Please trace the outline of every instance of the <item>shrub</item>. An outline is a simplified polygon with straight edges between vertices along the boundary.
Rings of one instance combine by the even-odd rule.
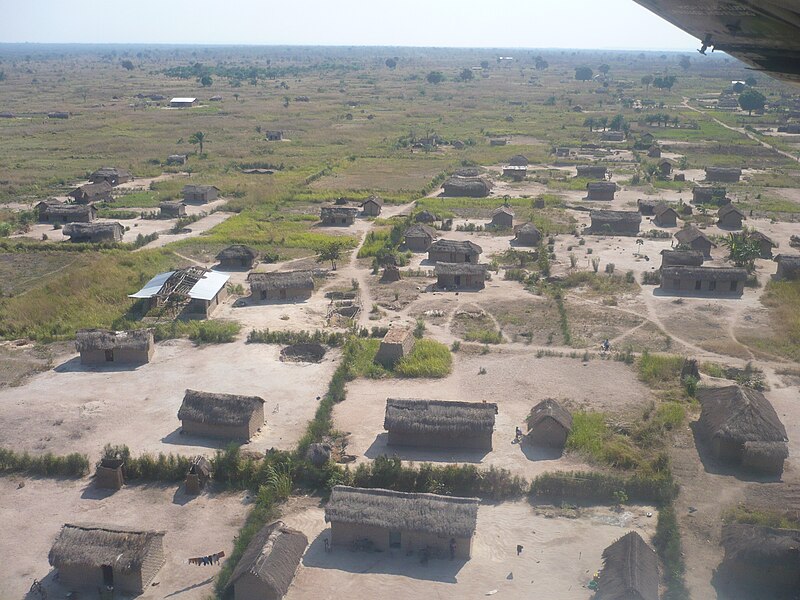
[[[167,455],[160,453],[156,456],[146,453],[136,457],[131,456],[129,448],[125,445],[113,446],[107,443],[103,450],[102,458],[116,458],[124,461],[124,470],[125,478],[131,480],[173,482],[183,480],[191,465],[191,458],[172,454]]]
[[[26,452],[18,453],[9,449],[0,448],[0,473],[20,473],[38,476],[50,476],[76,478],[81,478],[89,472],[89,461],[86,455],[76,453],[60,456],[49,453],[37,456],[32,456]]]
[[[561,472],[557,473],[545,473],[535,478],[530,486],[531,496],[551,499],[558,501],[588,501],[604,504],[616,504],[621,491],[633,502],[660,503],[672,502],[677,493],[677,487],[669,472],[646,476],[635,475],[630,477],[594,472]]]
[[[339,347],[344,345],[346,338],[345,334],[320,330],[316,330],[312,333],[307,331],[272,331],[266,329],[264,330],[253,330],[248,334],[247,343],[285,344],[289,345],[305,343],[315,343],[327,345],[331,347]]]
[[[690,597],[684,581],[685,565],[683,557],[679,526],[674,508],[671,504],[660,508],[653,543],[664,565],[664,577],[667,589],[663,600],[679,600]]]
[[[452,371],[452,356],[447,346],[436,341],[423,339],[417,341],[413,350],[408,356],[402,358],[394,367],[394,372],[398,375],[404,377],[426,377],[439,378],[444,377]]]
[[[503,337],[500,331],[489,329],[476,329],[467,331],[464,336],[466,341],[479,342],[485,344],[499,344],[503,342]]]
[[[661,275],[660,271],[646,271],[642,273],[642,284],[647,285],[661,285]]]
[[[652,355],[645,351],[640,355],[638,366],[639,378],[644,382],[650,385],[661,385],[668,384],[677,380],[680,375],[683,365],[684,360],[681,356],[673,355]]]
[[[242,328],[237,322],[218,320],[204,320],[202,321],[176,321],[158,324],[154,329],[154,337],[156,341],[186,337],[198,343],[229,343],[234,341],[236,336]]]
[[[605,267],[605,273],[609,274],[613,274],[615,269],[615,264],[613,263],[607,263]]]

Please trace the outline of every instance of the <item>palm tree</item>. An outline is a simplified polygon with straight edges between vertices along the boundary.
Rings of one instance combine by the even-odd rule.
[[[199,153],[203,154],[204,143],[209,142],[204,132],[199,131],[194,133],[190,136],[188,141],[193,145],[199,145]]]

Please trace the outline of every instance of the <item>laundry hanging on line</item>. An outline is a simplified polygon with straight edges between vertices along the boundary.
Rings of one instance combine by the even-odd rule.
[[[199,566],[218,565],[221,558],[225,557],[225,551],[213,554],[199,557],[196,557],[188,559],[189,564]]]

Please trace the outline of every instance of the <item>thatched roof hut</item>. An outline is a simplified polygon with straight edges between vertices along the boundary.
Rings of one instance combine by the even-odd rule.
[[[186,215],[186,204],[181,201],[162,201],[159,205],[161,217],[181,217]]]
[[[652,216],[654,213],[656,207],[664,201],[657,199],[641,198],[637,200],[637,208],[640,213],[644,216]]]
[[[381,213],[384,203],[383,199],[376,195],[372,195],[361,203],[360,206],[365,214],[369,216],[377,216]]]
[[[534,406],[526,420],[529,431],[525,440],[534,445],[540,445],[556,447],[564,447],[566,439],[572,428],[572,416],[563,406],[553,399],[546,399]]]
[[[642,218],[640,213],[636,211],[596,210],[590,211],[591,225],[588,232],[593,234],[622,235],[634,235],[638,234]]]
[[[706,181],[713,182],[737,182],[740,180],[742,173],[742,169],[738,168],[714,167],[708,167],[705,169],[706,175]]]
[[[742,296],[744,289],[744,285],[747,279],[747,272],[744,268],[730,267],[681,266],[667,266],[661,268],[661,290],[698,295],[731,296]]]
[[[675,227],[677,224],[677,220],[680,216],[674,208],[664,203],[661,203],[655,207],[654,212],[653,224],[654,224],[660,227]]]
[[[481,177],[451,177],[443,183],[443,195],[449,197],[484,197],[488,196],[493,186],[489,181]]]
[[[777,245],[772,239],[762,232],[758,231],[750,231],[745,234],[747,238],[759,244],[761,258],[772,258],[772,249],[777,247]]]
[[[776,273],[776,278],[789,280],[800,279],[800,255],[780,254],[774,258],[778,265]]]
[[[434,271],[437,281],[436,288],[446,290],[471,289],[483,289],[485,286],[486,277],[488,269],[488,265],[479,263],[463,263],[437,262]]]
[[[418,252],[426,252],[437,236],[437,232],[434,228],[419,222],[410,226],[404,233],[404,244],[410,250]]]
[[[428,210],[424,210],[414,215],[414,221],[418,223],[432,223],[437,220],[436,216]]]
[[[57,223],[92,222],[96,217],[97,213],[97,209],[93,204],[77,205],[63,203],[54,199],[39,202],[35,206],[40,222]]]
[[[93,183],[97,183],[104,181],[110,184],[112,187],[132,180],[134,175],[128,170],[115,167],[101,167],[90,175],[89,180]]]
[[[217,254],[216,258],[219,262],[221,267],[234,268],[251,268],[258,255],[256,251],[246,245],[238,244],[234,244],[224,249]]]
[[[227,588],[234,587],[234,600],[279,600],[287,594],[308,544],[308,539],[302,532],[288,527],[280,520],[265,526],[251,539],[230,578]]]
[[[704,259],[702,253],[692,250],[679,250],[665,249],[661,251],[662,261],[661,267],[674,266],[701,266]]]
[[[690,248],[701,253],[706,258],[711,258],[711,249],[718,246],[708,238],[704,233],[694,226],[689,226],[675,233],[675,237],[679,244]]]
[[[357,207],[341,206],[334,205],[332,206],[325,206],[320,209],[320,218],[324,225],[350,225],[354,223],[359,211]]]
[[[508,163],[508,164],[512,166],[529,166],[529,160],[524,155],[519,154],[512,156]]]
[[[62,232],[65,236],[69,237],[71,242],[82,243],[117,243],[122,240],[124,233],[124,228],[119,222],[94,222],[90,223],[74,222],[63,226]]]
[[[76,203],[81,204],[92,202],[111,201],[111,194],[112,186],[104,180],[97,183],[84,184],[69,193],[68,196],[74,199]]]
[[[518,228],[514,239],[515,243],[522,246],[528,246],[533,247],[538,246],[542,238],[541,234],[537,227],[532,223],[529,222]]]
[[[428,250],[430,261],[458,263],[462,262],[469,263],[477,262],[482,251],[482,247],[469,240],[457,240],[439,239],[431,244]]]
[[[81,355],[82,364],[108,362],[148,362],[152,356],[154,345],[154,339],[152,330],[146,329],[123,331],[113,331],[101,329],[84,329],[76,332],[76,349]]]
[[[204,392],[187,389],[178,414],[184,432],[215,437],[247,440],[255,434],[264,422],[264,399],[254,396],[250,396]]]
[[[55,541],[48,555],[50,564],[59,571],[60,581],[67,586],[79,586],[93,589],[101,585],[113,585],[117,592],[139,594],[146,588],[164,563],[163,542],[165,531],[144,531],[120,527],[109,527],[92,524],[65,524]]]
[[[609,181],[598,181],[586,183],[587,195],[586,200],[590,200],[609,201],[614,199],[615,194],[618,190],[616,183]]]
[[[600,165],[577,165],[577,178],[598,179],[605,179],[607,176],[607,167]]]
[[[732,203],[729,203],[722,206],[718,209],[718,225],[721,227],[738,229],[741,228],[742,222],[746,215]]]
[[[389,433],[389,445],[403,445],[491,450],[497,404],[493,403],[387,398],[386,405],[384,427]]]
[[[658,600],[659,575],[658,570],[658,558],[654,550],[635,532],[631,531],[616,541],[603,552],[604,567],[599,574],[597,600]]]
[[[291,300],[306,299],[310,297],[315,288],[312,271],[296,271],[260,273],[250,273],[247,278],[251,288],[251,293],[254,298],[266,301],[277,300]]]
[[[491,219],[490,226],[499,229],[511,229],[513,226],[513,221],[515,214],[512,208],[506,204],[493,210],[490,214]]]
[[[800,530],[780,529],[748,524],[732,523],[723,526],[721,544],[726,552],[718,573],[720,582],[739,591],[755,591],[759,597],[765,592],[778,597],[791,597],[800,586]]]
[[[183,187],[182,192],[184,200],[186,203],[193,202],[206,203],[217,199],[220,191],[216,186],[210,185],[200,185],[188,184]]]
[[[211,477],[211,464],[204,456],[198,456],[194,458],[185,478],[185,485],[186,493],[196,495],[200,493],[203,487],[207,484]]]

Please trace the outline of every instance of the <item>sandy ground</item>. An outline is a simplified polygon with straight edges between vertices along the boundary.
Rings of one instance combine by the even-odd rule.
[[[48,553],[62,526],[66,523],[88,523],[165,531],[164,546],[166,562],[154,579],[154,583],[138,599],[159,599],[175,597],[185,600],[200,600],[209,597],[213,590],[213,577],[219,572],[220,566],[199,567],[187,564],[188,558],[224,551],[229,556],[232,550],[234,538],[250,507],[242,493],[204,494],[197,496],[186,496],[178,486],[127,486],[112,494],[96,489],[89,478],[76,481],[2,477],[0,481],[0,520],[4,525],[0,530],[0,545],[5,560],[0,561],[0,597],[7,599],[22,599],[35,578],[44,582],[49,598],[64,598],[68,590],[56,581],[48,561]],[[81,592],[79,598],[96,598],[94,594]]]
[[[352,600],[371,599],[380,597],[462,599],[483,597],[492,593],[497,598],[514,598],[533,597],[551,600],[590,599],[593,593],[585,586],[602,564],[601,555],[605,548],[630,530],[638,531],[649,542],[653,533],[656,519],[644,516],[652,507],[627,507],[630,512],[616,513],[607,508],[582,509],[580,518],[555,517],[557,510],[537,510],[524,502],[510,502],[497,505],[484,504],[479,508],[472,557],[469,561],[433,559],[424,567],[417,556],[403,556],[393,552],[369,554],[337,548],[325,554],[323,541],[330,532],[323,519],[323,510],[314,506],[282,517],[288,525],[302,530],[308,537],[310,544],[286,600],[348,598]],[[525,547],[521,555],[516,554],[517,543]]]
[[[347,453],[357,456],[358,463],[382,455],[395,455],[405,460],[420,462],[467,462],[502,467],[527,478],[532,478],[545,471],[591,469],[585,462],[574,456],[562,456],[557,452],[512,443],[516,426],[526,431],[525,419],[534,405],[546,398],[557,398],[572,410],[580,409],[606,411],[619,416],[637,412],[652,398],[651,392],[637,380],[632,370],[623,363],[597,360],[583,363],[578,359],[545,357],[537,359],[527,352],[497,347],[486,355],[456,354],[453,373],[447,378],[436,380],[357,380],[348,384],[347,399],[334,407],[335,428],[350,433]],[[496,402],[498,406],[493,444],[494,448],[491,452],[432,451],[424,449],[387,447],[383,421],[387,397]],[[486,374],[478,374],[481,368],[486,370]]]
[[[216,448],[225,448],[226,441],[181,435],[177,413],[187,388],[217,392],[257,395],[265,399],[266,424],[246,447],[259,452],[271,448],[292,449],[316,410],[316,398],[323,394],[338,360],[337,352],[330,352],[320,364],[286,363],[279,361],[280,346],[258,344],[248,345],[242,342],[197,347],[187,340],[173,340],[157,344],[153,362],[135,369],[104,367],[82,367],[76,355],[53,369],[35,376],[25,386],[0,390],[0,419],[4,424],[4,446],[38,452],[50,451],[59,454],[77,451],[96,457],[106,443],[125,443],[136,454],[145,451],[211,455]]]

